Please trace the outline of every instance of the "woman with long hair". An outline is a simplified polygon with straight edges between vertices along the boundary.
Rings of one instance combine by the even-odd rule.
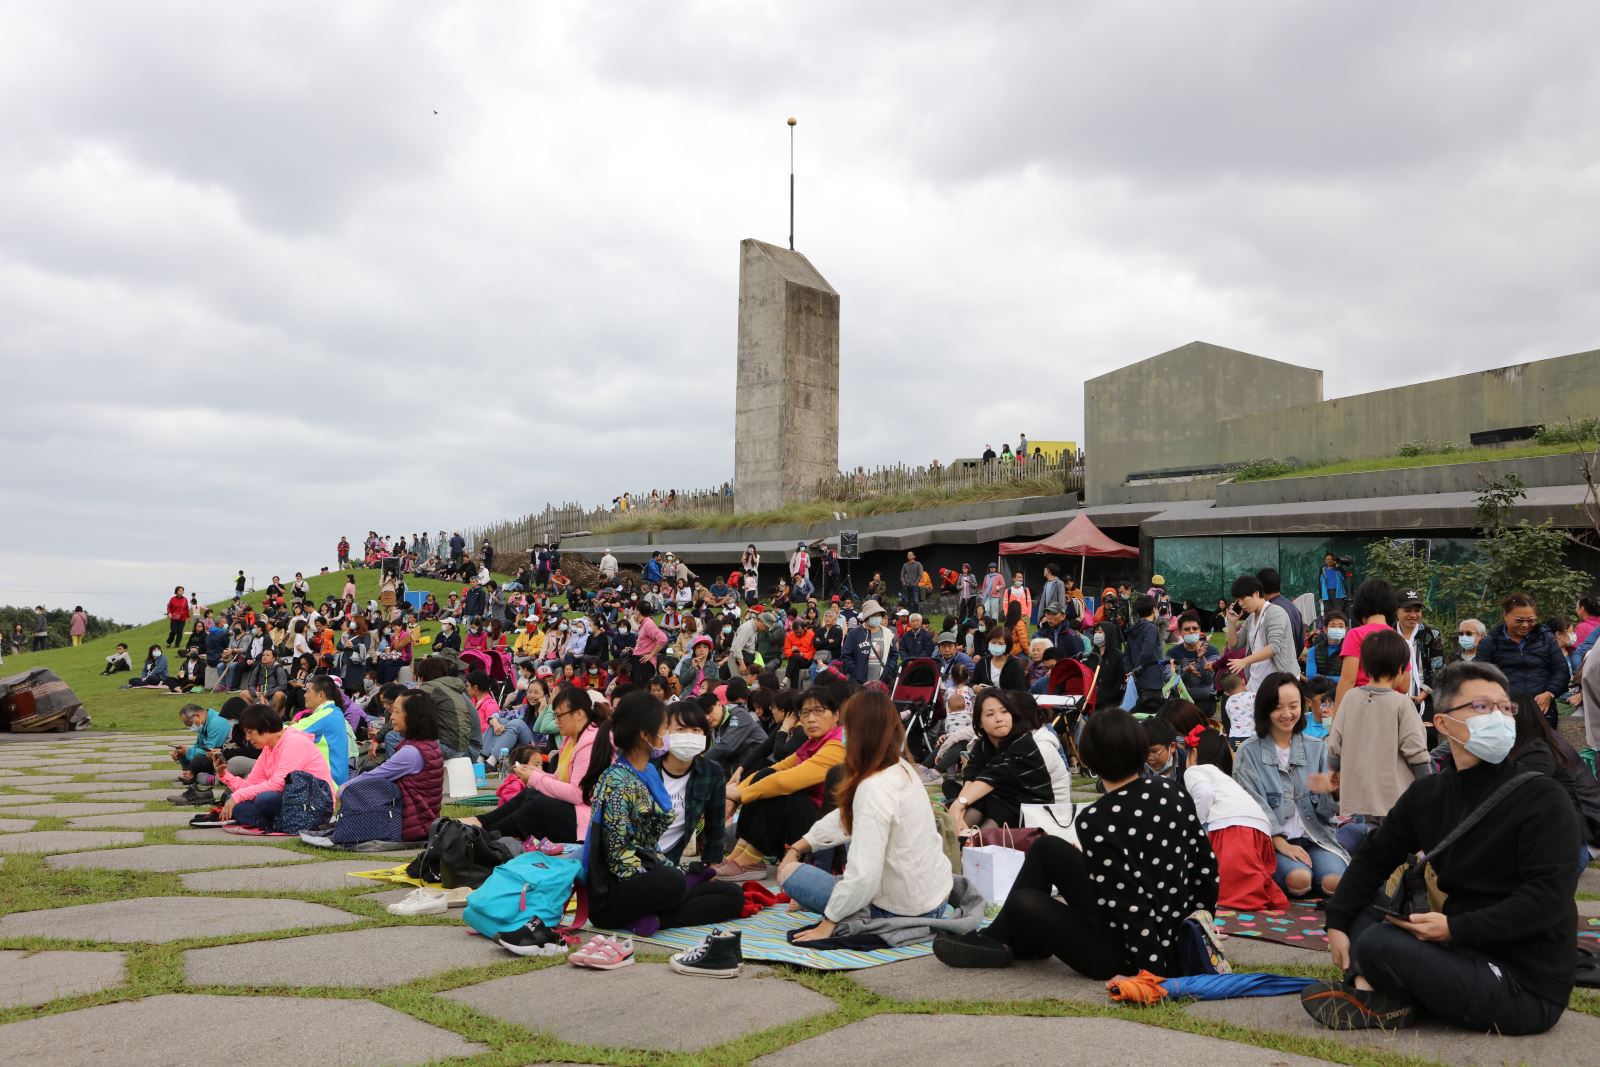
[[[594,703],[588,692],[566,685],[554,697],[554,713],[562,741],[555,772],[546,772],[538,759],[528,764],[514,764],[511,769],[527,786],[506,803],[478,818],[466,818],[461,821],[520,839],[543,837],[555,842],[582,843],[589,826],[595,783],[613,757],[610,734],[602,728],[606,717],[606,705]]]
[[[846,741],[842,778],[834,792],[836,806],[785,851],[777,873],[783,890],[800,906],[823,916],[818,925],[794,937],[797,942],[828,939],[839,922],[863,912],[875,917],[941,917],[948,905],[953,879],[924,785],[905,755],[905,730],[893,701],[879,691],[863,690],[848,698],[840,718]],[[852,843],[849,861],[841,877],[800,860],[806,853],[847,843]]]

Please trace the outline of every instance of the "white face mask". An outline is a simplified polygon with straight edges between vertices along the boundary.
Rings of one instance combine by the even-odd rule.
[[[1004,654],[1007,646],[1002,643],[989,643],[987,647],[992,656],[998,657]]]
[[[688,733],[673,733],[668,736],[668,752],[673,756],[686,762],[691,761],[705,751],[707,745],[705,736],[697,731]]]

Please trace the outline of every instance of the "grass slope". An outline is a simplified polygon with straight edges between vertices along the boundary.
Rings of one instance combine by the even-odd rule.
[[[1238,481],[1256,481],[1343,474],[1444,465],[1471,464],[1521,459],[1573,453],[1572,444],[1549,443],[1507,447],[1479,448],[1405,456],[1393,456],[1335,462],[1296,468],[1284,473],[1258,477],[1237,477]]]
[[[119,689],[130,677],[126,674],[101,677],[104,662],[119,642],[127,642],[137,672],[150,645],[165,643],[169,623],[164,619],[86,643],[77,648],[67,647],[7,657],[0,672],[9,675],[39,665],[53,670],[74,690],[91,715],[95,729],[147,732],[172,732],[179,727],[176,710],[188,700],[215,705],[220,694],[195,694],[187,698],[169,694],[166,690]],[[319,603],[325,595],[339,596],[344,584],[344,571],[308,577],[312,595]],[[358,599],[363,603],[378,596],[379,571],[355,570]],[[433,592],[442,603],[449,592],[460,590],[459,584],[415,579],[408,582],[408,590]],[[265,596],[259,591],[247,594],[245,599],[259,608]],[[175,673],[181,661],[168,649],[169,667]],[[210,606],[220,610],[229,601],[222,601]]]

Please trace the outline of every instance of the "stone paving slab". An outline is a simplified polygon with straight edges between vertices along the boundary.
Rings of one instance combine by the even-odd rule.
[[[444,993],[440,996],[528,1029],[551,1032],[564,1041],[613,1047],[683,1051],[697,1050],[776,1026],[832,1011],[834,1003],[824,996],[748,967],[740,978],[717,982],[713,992],[673,971],[664,963],[640,964],[610,972],[581,971],[571,967],[556,967],[494,980]],[[625,1004],[649,1005],[648,1011],[630,1013],[627,1027],[618,1027],[618,1007]],[[838,1062],[867,1062],[865,1057],[853,1055]]]
[[[1600,1018],[1569,1010],[1548,1034],[1524,1037],[1505,1037],[1464,1033],[1425,1020],[1415,1028],[1398,1031],[1331,1032],[1314,1022],[1304,1011],[1297,996],[1204,1002],[1187,1005],[1184,1010],[1198,1018],[1232,1023],[1256,1029],[1313,1037],[1329,1037],[1354,1048],[1366,1048],[1463,1065],[1537,1064],[1541,1067],[1594,1067],[1600,1042]]]
[[[267,845],[285,845],[298,842],[298,838],[280,837],[255,837],[244,835],[228,834],[220,828],[179,830],[174,836],[178,842],[187,844],[228,845],[248,844],[260,846]],[[192,813],[198,813],[204,809],[197,807],[186,807],[182,810]]]
[[[236,997],[171,994],[107,1005],[0,1026],[0,1043],[11,1061],[35,1067],[79,1067],[86,1063],[108,1063],[123,1067],[170,1067],[175,1061],[189,1058],[176,1035],[193,1034],[198,1023],[224,1027],[245,1017],[270,1021],[270,1030],[257,1039],[228,1040],[225,1060],[230,1067],[281,1067],[286,1063],[315,1063],[322,1067],[382,1063],[398,1067],[483,1053],[486,1047],[371,1001],[257,996],[244,1005]]]
[[[1577,901],[1576,905],[1579,916],[1587,918],[1600,918],[1600,901]]]
[[[40,803],[45,799],[36,794],[19,793],[17,794],[0,794],[0,807],[7,807]]]
[[[143,783],[158,782],[168,784],[174,784],[179,772],[177,765],[173,764],[164,769],[156,769],[129,771],[117,776],[125,781]]]
[[[113,802],[132,801],[145,802],[163,800],[182,791],[176,786],[157,789],[150,788],[148,783],[138,783],[131,787],[120,787],[114,792],[98,792],[82,794],[84,800]]]
[[[128,790],[142,790],[148,788],[147,783],[105,782],[74,782],[63,779],[39,784],[32,780],[17,783],[16,788],[24,792],[47,794],[70,794],[103,792],[107,793]]]
[[[1581,872],[1576,892],[1594,894],[1600,894],[1600,869],[1591,866]]]
[[[139,847],[97,852],[81,852],[50,857],[46,862],[53,867],[64,869],[90,868],[178,872],[224,867],[241,867],[310,861],[312,857],[287,850],[257,845],[224,846],[196,845],[145,845]]]
[[[1103,982],[1085,978],[1055,959],[1018,961],[1009,968],[957,970],[947,967],[931,955],[916,959],[850,972],[851,979],[868,990],[897,1001],[935,1000],[960,1001],[1057,999],[1100,1005],[1110,1004]]]
[[[27,806],[8,806],[0,809],[8,816],[13,815],[35,817],[76,817],[124,813],[142,810],[142,804],[132,803],[102,803],[81,801],[67,802],[46,802],[43,797],[29,796]]]
[[[143,841],[143,834],[135,832],[64,830],[0,834],[0,853],[22,853],[71,852],[80,850],[113,846],[138,844]]]
[[[12,833],[30,830],[35,824],[35,820],[30,819],[0,818],[0,833]]]
[[[117,828],[140,829],[173,826],[187,826],[199,808],[168,811],[151,811],[137,810],[119,814],[99,814],[74,818],[69,821],[69,826],[76,828]]]
[[[185,954],[185,976],[188,983],[233,986],[275,985],[296,986],[388,987],[454,969],[506,961],[511,955],[484,938],[472,935],[464,925],[387,927],[192,950]]]
[[[373,880],[350,878],[350,872],[375,870],[374,861],[367,859],[322,861],[269,869],[217,870],[183,875],[180,880],[186,889],[200,891],[311,891],[374,888],[384,884]]]
[[[326,906],[301,901],[274,899],[186,897],[150,897],[16,913],[0,918],[0,937],[40,937],[121,943],[164,942],[188,938],[227,936],[301,928],[341,925],[357,921],[360,917]]]
[[[69,783],[71,776],[59,774],[37,775],[29,774],[18,778],[6,781],[6,786],[28,792],[39,792],[45,785]]]
[[[0,1009],[41,1005],[58,998],[92,993],[121,984],[124,979],[124,952],[106,952],[42,951],[38,952],[0,951]]]
[[[757,1067],[814,1067],[818,1064],[915,1063],[922,1067],[994,1067],[1055,1067],[1063,1063],[1211,1063],[1242,1067],[1311,1067],[1325,1061],[1117,1019],[1099,1018],[978,1017],[946,1015],[880,1015],[825,1033],[754,1061]]]

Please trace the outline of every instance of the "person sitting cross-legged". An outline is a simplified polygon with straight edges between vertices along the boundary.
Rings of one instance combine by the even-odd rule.
[[[1325,911],[1330,955],[1345,978],[1308,987],[1301,1004],[1320,1024],[1335,1029],[1397,1028],[1413,1025],[1420,1009],[1438,1021],[1473,1031],[1512,1035],[1545,1033],[1562,1017],[1575,983],[1576,888],[1579,871],[1572,858],[1580,831],[1573,805],[1556,779],[1533,771],[1526,779],[1508,756],[1516,742],[1515,705],[1508,697],[1506,675],[1491,664],[1475,661],[1451,664],[1436,677],[1434,726],[1448,743],[1454,766],[1413,782],[1356,851]],[[1378,921],[1373,907],[1391,874],[1419,852],[1431,852],[1478,810],[1485,812],[1451,844],[1428,859],[1444,902],[1406,906]]]
[[[261,751],[247,777],[242,778],[228,772],[219,752],[215,755],[214,766],[221,781],[231,792],[220,811],[220,821],[271,830],[280,810],[285,781],[293,771],[303,771],[328,783],[330,790],[337,790],[328,763],[311,735],[301,731],[285,728],[277,711],[266,703],[251,703],[241,711],[239,721],[246,740]]]

